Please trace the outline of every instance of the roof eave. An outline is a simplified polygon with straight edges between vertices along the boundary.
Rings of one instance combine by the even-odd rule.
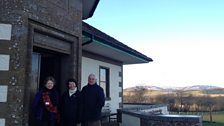
[[[119,47],[119,46],[108,44],[108,42],[105,42],[101,39],[96,36],[85,36],[85,34],[83,34],[84,37],[88,37],[89,39],[89,40],[83,43],[83,48],[84,50],[89,49],[87,50],[93,53],[98,54],[103,56],[112,58],[123,63],[125,65],[129,64],[133,64],[148,63],[153,61],[152,59],[142,54],[143,55],[138,55],[129,50],[132,50],[128,48],[129,49]],[[97,48],[97,50],[95,49],[92,48],[96,48]],[[90,46],[92,47],[91,49]]]
[[[89,18],[92,17],[95,11],[100,0],[83,0],[83,8],[82,19],[84,20]]]

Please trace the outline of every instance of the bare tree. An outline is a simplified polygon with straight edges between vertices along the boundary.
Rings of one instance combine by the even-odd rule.
[[[150,101],[147,101],[147,96],[148,98],[147,93],[148,90],[146,88],[139,86],[137,86],[135,90],[134,88],[134,91],[126,91],[124,94],[124,102],[131,103],[146,103]]]
[[[186,97],[183,97],[183,101],[184,107],[183,108],[185,112],[191,111],[191,107],[193,104],[193,99],[192,94],[188,94],[190,95]]]
[[[213,108],[214,108],[216,103],[214,99],[215,98],[213,98],[209,96],[207,96],[205,101],[204,99],[204,105],[207,109],[209,112],[210,118],[210,122],[214,121],[213,120],[212,116]]]
[[[125,91],[123,95],[124,104],[125,103],[131,103],[132,101],[132,92],[128,91]]]
[[[177,104],[179,107],[177,108],[179,108],[178,112],[182,111],[183,109],[183,93],[184,95],[183,90],[176,90],[177,100]]]
[[[147,89],[143,87],[139,86],[137,86],[135,90],[134,95],[132,96],[134,104],[135,103],[146,103],[147,101],[147,94],[146,96],[147,92]]]

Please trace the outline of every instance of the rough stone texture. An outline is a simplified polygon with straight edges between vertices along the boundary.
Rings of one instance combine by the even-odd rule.
[[[81,64],[81,48],[82,18],[82,0],[18,0],[1,0],[0,5],[0,23],[12,24],[12,34],[10,42],[4,40],[0,42],[0,54],[10,54],[10,66],[9,71],[0,71],[0,84],[8,84],[8,99],[6,103],[0,103],[1,112],[0,113],[0,117],[6,119],[6,126],[27,126],[28,124],[29,103],[30,101],[27,96],[29,92],[30,69],[30,65],[31,57],[28,56],[32,50],[28,45],[30,44],[29,38],[30,40],[29,26],[30,22],[35,22],[39,25],[45,27],[57,30],[75,37],[78,38],[78,43],[75,39],[74,43],[75,50],[77,53],[73,56],[75,60],[74,65],[76,69],[74,73],[76,77],[80,79],[79,73],[82,71],[79,68]]]
[[[4,107],[6,109],[0,110],[2,111],[4,115],[0,115],[0,116],[5,118],[6,120],[6,126],[13,126],[22,125],[22,121],[24,120],[23,115],[23,99],[25,78],[23,78],[23,75],[25,75],[25,71],[24,66],[25,64],[23,59],[26,59],[26,54],[24,50],[27,48],[23,45],[26,45],[27,30],[25,21],[26,19],[24,15],[25,12],[23,10],[24,2],[20,0],[3,0],[2,2],[1,0],[1,5],[2,11],[1,9],[0,19],[1,23],[13,24],[12,25],[12,32],[11,41],[7,42],[1,43],[0,47],[3,47],[1,53],[8,54],[10,55],[10,66],[9,71],[3,73],[3,72],[0,73],[1,75],[0,76],[4,76],[5,77],[0,79],[4,80],[5,84],[8,84],[8,98],[6,103],[1,103]]]
[[[28,2],[29,18],[35,20],[36,20],[40,22],[53,27],[74,35],[76,35],[81,34],[82,30],[82,22],[82,1],[80,0],[62,0],[64,1],[58,0],[31,0]]]
[[[137,109],[133,107],[121,109],[122,113],[126,114],[132,117],[138,118],[140,121],[140,126],[202,126],[202,118],[201,116],[191,115],[176,115],[162,114],[156,113],[144,112],[140,111],[143,110],[147,107],[143,107],[142,105],[141,109],[139,106],[138,109]],[[156,105],[151,105],[153,106],[148,106],[148,108],[151,107],[156,107]],[[127,120],[123,120],[122,118],[122,122],[125,121],[129,121]],[[161,106],[160,104],[159,106]]]
[[[172,119],[168,121],[169,120],[165,121],[160,121],[150,120],[142,119],[141,122],[141,126],[201,126],[203,125],[199,122],[193,122],[195,121],[191,122],[187,122],[183,121],[184,122],[173,121]]]
[[[141,122],[141,126],[202,126],[202,120],[200,116],[194,116],[186,115],[188,116],[182,115],[175,115],[177,116],[169,115],[164,115],[166,116],[160,115],[142,115],[141,117],[140,115]]]

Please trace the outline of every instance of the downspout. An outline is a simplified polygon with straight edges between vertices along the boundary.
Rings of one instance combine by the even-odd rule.
[[[83,43],[82,42],[82,46],[84,46],[92,43],[94,38],[93,34],[92,36],[91,34],[91,39]]]

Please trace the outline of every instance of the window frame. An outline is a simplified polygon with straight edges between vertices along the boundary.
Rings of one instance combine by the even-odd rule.
[[[106,84],[105,85],[106,91],[104,91],[105,95],[105,99],[107,100],[111,100],[110,95],[110,68],[109,67],[99,66],[99,85],[100,87],[102,82]],[[105,78],[106,80],[105,81],[101,81],[101,69],[105,70]]]

